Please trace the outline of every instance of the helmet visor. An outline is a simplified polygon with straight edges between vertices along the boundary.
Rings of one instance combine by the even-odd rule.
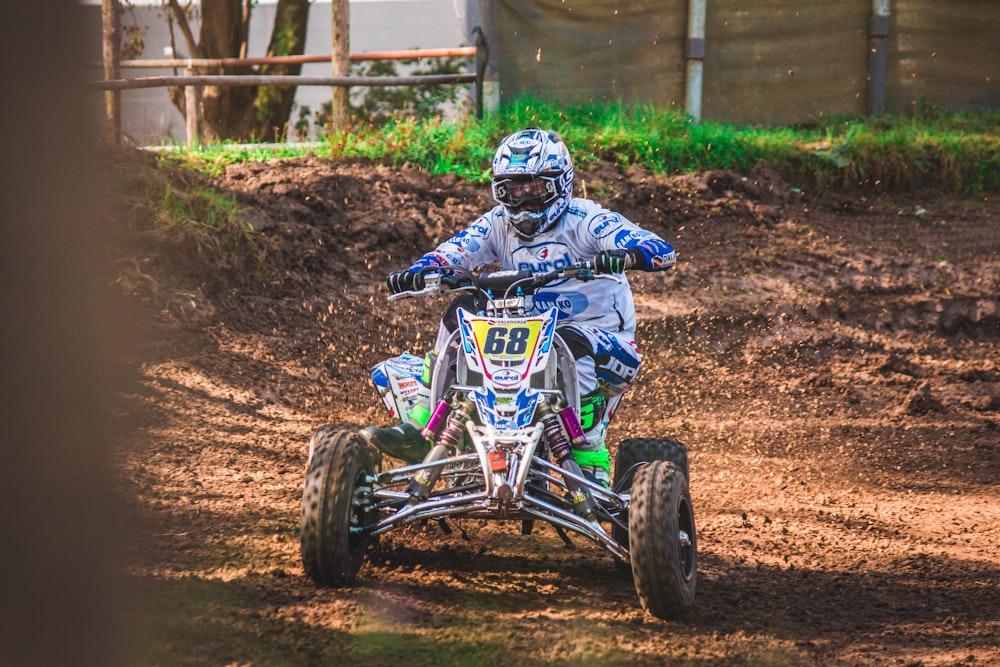
[[[558,197],[558,191],[554,177],[530,177],[528,178],[499,178],[494,180],[492,184],[494,199],[508,208],[516,211],[526,207],[533,207],[545,205]]]

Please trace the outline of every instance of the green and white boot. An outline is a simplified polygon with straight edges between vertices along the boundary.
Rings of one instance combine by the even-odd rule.
[[[572,455],[586,478],[607,488],[611,488],[610,455],[603,441],[597,451],[587,451],[576,449],[572,449]]]
[[[373,447],[383,454],[410,464],[422,462],[431,448],[431,443],[422,436],[421,431],[429,419],[430,414],[426,407],[419,405],[412,409],[407,420],[396,426],[386,428],[368,427],[360,431],[360,435]]]

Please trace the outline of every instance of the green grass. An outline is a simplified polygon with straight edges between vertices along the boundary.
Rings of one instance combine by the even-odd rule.
[[[243,217],[243,208],[232,195],[201,184],[189,189],[177,189],[168,184],[164,189],[160,204],[163,220],[170,224],[185,226],[193,236],[206,242],[217,239],[218,246],[215,250],[223,252],[236,251],[245,246],[255,248],[256,244],[251,226]],[[218,234],[212,234],[210,230],[216,230]]]
[[[765,128],[708,122],[697,124],[683,114],[641,106],[599,105],[569,107],[523,98],[482,119],[468,117],[453,121],[396,118],[379,125],[359,125],[346,132],[332,134],[318,146],[267,148],[217,144],[193,151],[175,151],[173,159],[215,175],[232,162],[299,157],[310,153],[322,157],[366,157],[399,165],[419,166],[435,173],[455,173],[472,182],[487,182],[493,150],[503,136],[531,124],[558,131],[569,145],[578,169],[583,170],[600,159],[627,168],[636,164],[654,173],[666,174],[725,169],[746,174],[765,162],[775,165],[790,184],[822,191],[865,191],[891,193],[930,189],[964,196],[1000,192],[1000,110],[954,115],[927,105],[918,105],[913,114],[827,119],[816,125]]]
[[[116,191],[112,200],[119,202],[111,213],[112,218],[138,238],[147,237],[168,240],[178,246],[214,260],[216,265],[257,274],[264,268],[257,235],[245,216],[245,206],[241,205],[233,193],[216,187],[200,174],[173,168],[175,159],[182,159],[190,164],[206,165],[203,157],[191,154],[178,158],[160,158],[159,162],[147,156],[138,156],[118,162],[110,161],[113,166],[111,182]]]

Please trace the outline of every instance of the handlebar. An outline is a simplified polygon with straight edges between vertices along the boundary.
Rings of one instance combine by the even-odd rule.
[[[390,301],[441,291],[476,291],[490,298],[499,297],[507,298],[511,296],[511,290],[517,290],[515,294],[533,294],[540,288],[552,282],[571,278],[583,281],[599,279],[610,279],[620,283],[621,278],[615,275],[595,273],[593,261],[583,261],[545,272],[534,272],[529,269],[500,271],[476,275],[470,270],[460,266],[424,267],[418,273],[424,280],[425,287],[423,289],[397,293],[389,296]]]

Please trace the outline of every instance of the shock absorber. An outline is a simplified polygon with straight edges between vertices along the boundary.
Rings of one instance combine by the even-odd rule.
[[[436,443],[441,432],[445,426],[452,411],[450,403],[444,398],[439,400],[421,433],[424,438],[431,442]]]
[[[563,427],[559,414],[547,403],[541,403],[538,408],[543,426],[543,434],[548,444],[550,450],[557,463],[566,471],[582,477],[582,471],[572,455],[571,446]],[[573,478],[565,476],[565,483],[570,492],[574,511],[581,516],[589,517],[596,510],[596,503],[586,489]]]
[[[586,444],[587,440],[576,411],[562,400],[556,407],[557,414],[565,430],[572,448],[578,448]]]
[[[429,464],[445,458],[449,452],[457,449],[464,432],[466,422],[470,417],[475,405],[470,401],[457,397],[453,408],[443,400],[439,402],[424,432],[425,438],[436,434],[435,444],[422,462]],[[427,500],[442,471],[442,466],[434,466],[418,471],[409,485],[408,492],[413,499],[420,501]],[[441,429],[439,433],[434,434],[437,429]]]

